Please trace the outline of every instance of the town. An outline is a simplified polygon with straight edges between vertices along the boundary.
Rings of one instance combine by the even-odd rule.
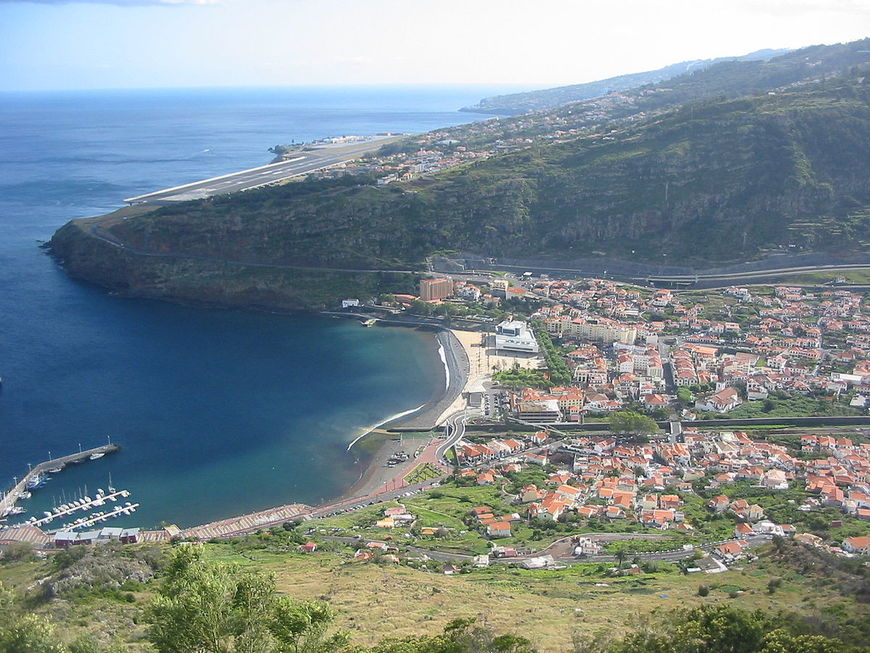
[[[559,281],[527,278],[490,278],[478,283],[444,278],[422,279],[420,296],[386,295],[369,307],[401,314],[446,317],[456,329],[473,328],[490,333],[485,344],[487,357],[503,354],[496,362],[508,369],[486,369],[493,385],[508,393],[512,415],[529,422],[560,424],[600,418],[611,412],[629,409],[660,419],[703,420],[719,416],[742,418],[866,415],[870,384],[870,320],[862,314],[862,295],[847,289],[808,290],[786,286],[679,292],[637,287],[606,280]],[[346,300],[343,307],[358,310],[360,300]]]
[[[870,389],[870,322],[862,314],[863,295],[835,285],[813,289],[798,286],[736,287],[705,291],[679,291],[633,286],[602,279],[555,280],[526,273],[423,278],[419,295],[388,295],[366,301],[345,300],[343,309],[397,318],[443,319],[456,334],[465,329],[477,332],[468,350],[473,380],[463,395],[473,416],[449,455],[457,471],[433,493],[455,497],[449,510],[441,498],[437,504],[452,520],[417,519],[411,506],[432,512],[425,498],[414,498],[396,507],[363,509],[353,528],[377,547],[397,548],[377,536],[379,530],[400,530],[389,539],[414,538],[415,546],[466,551],[480,566],[492,558],[528,566],[551,566],[584,560],[611,560],[627,551],[636,554],[635,573],[643,558],[694,561],[691,570],[719,573],[773,538],[788,538],[842,557],[867,553],[870,546],[870,441],[865,420]]]

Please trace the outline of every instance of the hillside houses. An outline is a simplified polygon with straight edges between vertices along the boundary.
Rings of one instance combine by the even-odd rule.
[[[849,438],[810,434],[801,435],[801,449],[828,455],[809,459],[796,458],[784,445],[754,439],[744,432],[705,432],[689,427],[678,442],[626,443],[608,435],[568,438],[555,441],[562,463],[568,454],[573,462],[545,473],[545,481],[521,485],[512,501],[519,519],[546,521],[595,520],[636,523],[649,530],[692,531],[697,528],[687,516],[687,502],[734,520],[734,537],[741,539],[772,535],[789,536],[797,532],[793,525],[775,523],[758,502],[730,494],[735,483],[769,492],[783,492],[793,487],[806,488],[805,505],[796,506],[800,511],[832,507],[856,518],[870,521],[870,445],[856,444]],[[489,450],[485,458],[462,457],[470,475],[508,484],[512,473],[537,464],[546,464],[546,455],[533,452],[542,443],[552,443],[553,439],[544,433],[532,440],[501,438],[478,444],[463,443],[457,448],[473,453]],[[477,518],[488,529],[491,520],[510,523],[512,515],[497,516],[485,513]],[[499,456],[494,443],[521,445]],[[696,488],[708,497],[698,504]],[[739,557],[737,549],[722,556]],[[541,456],[545,461],[534,461],[530,456]]]
[[[730,413],[748,402],[764,402],[790,396],[825,397],[851,411],[867,411],[870,406],[870,319],[861,314],[861,295],[836,289],[811,294],[798,287],[782,286],[766,289],[726,288],[716,302],[716,290],[703,297],[634,288],[603,279],[566,280],[528,279],[520,285],[527,298],[545,299],[530,317],[562,348],[573,386],[584,391],[570,406],[548,392],[531,393],[519,387],[511,406],[515,417],[533,422],[577,422],[585,416],[630,408],[660,415],[677,406],[690,418],[697,412]],[[679,407],[674,392],[684,387],[691,390],[690,401],[683,393]]]

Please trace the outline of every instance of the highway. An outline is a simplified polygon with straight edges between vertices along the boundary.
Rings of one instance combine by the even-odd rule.
[[[398,140],[398,136],[374,138],[363,142],[344,145],[326,145],[296,153],[288,160],[153,192],[125,199],[128,204],[139,204],[158,205],[166,203],[199,199],[251,189],[280,182],[290,178],[307,174],[313,171],[355,159],[386,144]]]
[[[803,273],[826,272],[830,273],[865,270],[870,268],[870,260],[855,263],[798,266],[720,273],[705,272],[680,274],[661,274],[582,269],[563,267],[549,267],[538,265],[517,265],[498,262],[478,271],[501,270],[516,272],[529,272],[552,275],[558,278],[608,278],[629,283],[652,284],[661,283],[711,289],[712,288],[743,283],[772,283],[770,279],[790,276]],[[831,286],[835,288],[847,286]]]

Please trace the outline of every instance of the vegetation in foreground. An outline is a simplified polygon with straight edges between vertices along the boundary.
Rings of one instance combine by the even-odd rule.
[[[615,653],[719,651],[733,653],[854,653],[867,650],[867,573],[860,560],[829,560],[796,544],[769,550],[757,565],[711,578],[669,575],[662,583],[653,574],[594,583],[594,564],[559,571],[488,569],[450,578],[377,562],[364,564],[344,562],[333,552],[299,554],[285,531],[278,530],[226,543],[169,547],[85,547],[55,556],[50,561],[20,560],[0,567],[0,579],[25,591],[0,590],[0,653],[112,653],[130,651],[168,653],[317,653],[336,650],[348,653],[442,653],[562,651]],[[131,578],[142,565],[157,574],[157,579],[140,582]],[[58,585],[59,578],[82,578],[76,586]],[[407,629],[395,628],[399,616],[409,617]],[[88,575],[96,567],[110,570],[102,575]],[[514,616],[495,620],[498,609]],[[400,604],[402,615],[389,612]]]

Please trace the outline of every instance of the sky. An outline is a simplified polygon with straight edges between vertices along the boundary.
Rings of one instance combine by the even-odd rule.
[[[852,41],[870,35],[870,0],[91,0],[0,0],[0,90],[85,89],[214,86],[281,86],[421,84],[515,84],[531,88],[577,83],[656,68],[679,61],[743,54],[763,48],[787,48]]]

